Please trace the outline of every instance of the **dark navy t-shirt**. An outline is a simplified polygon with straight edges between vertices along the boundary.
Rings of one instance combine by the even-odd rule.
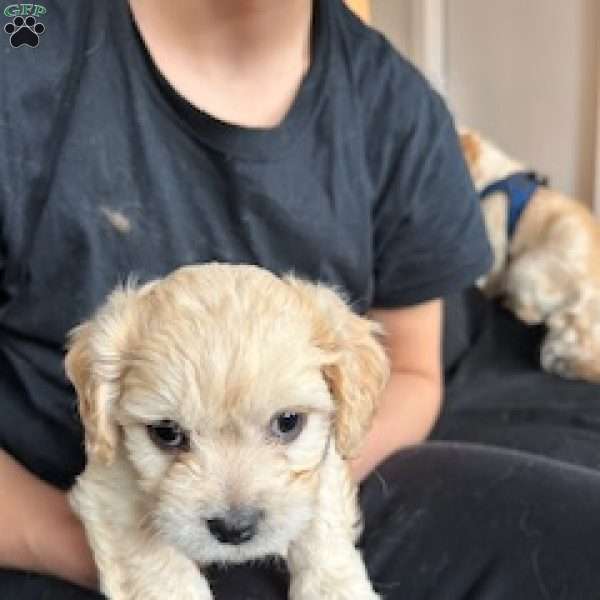
[[[11,47],[6,35],[0,57],[0,444],[37,474],[54,483],[67,486],[83,464],[83,446],[73,393],[62,373],[66,331],[91,314],[109,291],[133,272],[141,281],[160,276],[183,264],[211,261],[258,264],[280,274],[292,270],[301,276],[330,283],[343,290],[356,311],[409,305],[444,295],[467,286],[489,266],[491,257],[474,190],[464,165],[451,118],[442,100],[382,36],[366,27],[337,0],[316,0],[312,64],[283,123],[272,129],[243,128],[217,120],[181,98],[154,66],[133,24],[126,0],[45,0],[46,14],[37,17],[46,26],[37,47]]]

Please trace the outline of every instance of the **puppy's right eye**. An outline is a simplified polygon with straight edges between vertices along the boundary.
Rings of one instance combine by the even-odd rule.
[[[284,411],[274,415],[270,423],[270,430],[272,435],[276,438],[285,443],[290,443],[298,437],[306,423],[306,414],[290,411]]]
[[[167,450],[189,450],[189,435],[183,430],[179,424],[174,421],[168,420],[163,420],[156,423],[151,424],[147,426],[149,436],[152,440],[159,448]]]

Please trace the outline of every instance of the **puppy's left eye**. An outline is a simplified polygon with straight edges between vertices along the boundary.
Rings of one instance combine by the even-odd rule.
[[[306,420],[306,414],[289,411],[286,411],[275,414],[270,423],[270,433],[284,443],[290,443],[298,437],[304,427]]]
[[[168,420],[163,420],[156,423],[151,424],[147,426],[149,435],[152,440],[159,448],[167,450],[189,450],[189,435],[183,430],[179,424],[174,421]]]

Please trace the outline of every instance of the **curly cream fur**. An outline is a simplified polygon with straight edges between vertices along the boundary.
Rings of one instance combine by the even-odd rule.
[[[600,300],[600,224],[584,205],[550,188],[539,187],[523,212],[511,240],[507,235],[507,198],[502,192],[495,193],[482,200],[482,209],[494,256],[493,269],[479,282],[485,294],[503,297],[508,308],[527,324],[544,323],[549,330],[541,348],[541,363],[544,369],[562,376],[600,382],[600,333],[598,325],[598,307]],[[474,131],[463,130],[460,137],[467,163],[477,189],[481,192],[487,185],[525,168]]]
[[[333,290],[288,276],[281,279],[257,267],[210,264],[179,269],[164,279],[139,288],[131,285],[116,290],[90,321],[73,330],[65,368],[78,393],[89,462],[70,494],[72,505],[83,521],[99,569],[102,591],[113,600],[150,600],[166,598],[209,600],[212,596],[201,569],[212,562],[237,563],[279,553],[290,562],[292,600],[377,600],[355,544],[359,519],[356,490],[343,457],[356,453],[388,376],[388,361],[377,337],[379,330],[372,322],[353,314]],[[254,507],[263,515],[254,538],[238,545],[221,543],[211,535],[206,522],[225,513],[233,507]],[[151,441],[146,426],[162,420],[174,420],[190,433],[190,449],[167,453]],[[280,411],[297,411],[307,415],[305,427],[295,441],[286,444],[269,435],[271,418]]]

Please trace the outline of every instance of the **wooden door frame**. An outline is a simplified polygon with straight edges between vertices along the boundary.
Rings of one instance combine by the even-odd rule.
[[[592,201],[593,209],[596,215],[600,218],[600,47],[598,51],[596,70],[597,68],[597,79],[596,92],[597,96],[596,101],[596,137],[595,156],[594,179],[594,196]]]

